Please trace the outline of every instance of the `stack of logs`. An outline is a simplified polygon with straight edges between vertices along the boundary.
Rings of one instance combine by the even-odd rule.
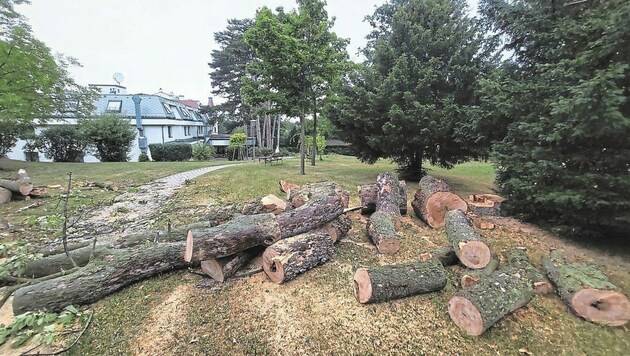
[[[4,204],[9,202],[12,200],[27,200],[31,198],[40,198],[44,196],[45,191],[45,187],[34,187],[30,178],[24,169],[19,169],[16,179],[0,179],[0,204]]]

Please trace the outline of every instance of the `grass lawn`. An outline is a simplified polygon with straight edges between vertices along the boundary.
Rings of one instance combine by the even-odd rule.
[[[592,324],[575,317],[555,295],[538,296],[526,307],[502,320],[481,337],[470,337],[456,327],[447,314],[446,304],[457,288],[455,271],[450,270],[448,286],[441,292],[371,305],[360,305],[353,296],[352,275],[360,267],[411,261],[423,251],[444,246],[446,241],[444,231],[429,229],[410,213],[403,221],[401,252],[393,256],[378,255],[371,248],[365,229],[366,218],[356,212],[351,215],[353,227],[347,239],[336,246],[333,260],[283,285],[272,284],[262,273],[248,278],[229,280],[218,289],[195,288],[205,278],[182,271],[170,273],[138,283],[95,304],[96,313],[92,325],[70,354],[77,355],[141,355],[312,354],[331,355],[342,354],[515,355],[521,354],[596,355],[630,355],[630,333],[627,328],[613,328]],[[397,168],[383,160],[374,165],[365,165],[351,157],[329,156],[315,167],[307,166],[307,176],[299,176],[299,159],[289,159],[273,166],[251,163],[202,176],[182,189],[160,213],[160,219],[169,219],[176,224],[194,221],[210,205],[258,198],[270,193],[282,196],[278,189],[278,179],[286,179],[300,184],[329,179],[335,180],[352,193],[351,206],[359,203],[355,186],[374,182],[378,173]],[[605,255],[597,251],[585,249],[529,225],[506,219],[497,222],[497,229],[482,231],[494,253],[501,256],[512,247],[525,246],[536,265],[547,248],[561,248],[569,255],[598,265],[626,294],[630,294],[630,258]],[[430,174],[447,180],[458,195],[492,192],[494,174],[490,164],[473,162],[447,170],[431,167]],[[100,177],[93,170],[89,179],[102,180],[111,175],[107,169]],[[418,183],[408,181],[408,195],[411,200]],[[150,173],[134,172],[122,180]],[[27,168],[35,180],[36,170]],[[56,172],[63,174],[67,168],[59,168]]]

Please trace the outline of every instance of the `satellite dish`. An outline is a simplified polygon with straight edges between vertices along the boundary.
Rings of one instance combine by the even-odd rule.
[[[113,74],[113,78],[115,82],[116,81],[119,86],[121,83],[124,79],[124,77],[122,73],[117,72]]]

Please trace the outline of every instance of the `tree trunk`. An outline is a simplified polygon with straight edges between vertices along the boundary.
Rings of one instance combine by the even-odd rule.
[[[533,293],[531,282],[528,278],[518,271],[509,269],[495,272],[470,288],[459,291],[450,300],[448,304],[448,312],[454,323],[470,335],[477,336],[482,334],[503,317],[525,305],[532,299]]]
[[[368,234],[375,245],[379,253],[389,255],[394,254],[400,250],[400,240],[395,228],[395,222],[391,215],[381,211],[377,211],[370,216],[367,225],[367,230]]]
[[[420,180],[419,187],[415,194],[412,203],[412,207],[416,215],[428,224],[431,228],[439,228],[445,226],[444,218],[446,211],[458,209],[467,212],[467,203],[451,191],[450,187],[443,181],[427,175]]]
[[[332,239],[333,243],[337,243],[344,237],[345,237],[352,227],[352,220],[345,215],[342,214],[337,218],[331,222],[324,225],[321,229],[325,231]]]
[[[317,99],[314,95],[313,100],[313,124],[314,124],[313,128],[312,137],[313,141],[312,146],[311,161],[311,165],[314,166],[316,165],[317,145]]]
[[[326,262],[332,257],[334,249],[331,237],[326,233],[322,231],[309,232],[279,241],[267,248],[263,254],[263,269],[272,282],[280,284],[291,280],[295,278],[299,275],[317,266]]]
[[[482,269],[491,261],[491,253],[489,248],[486,244],[481,236],[475,231],[471,222],[462,210],[452,210],[447,212],[445,216],[447,237],[459,260],[467,267],[473,269]]]
[[[507,255],[508,264],[514,268],[522,270],[532,282],[533,288],[535,293],[542,294],[550,293],[553,289],[552,285],[550,283],[531,263],[524,248],[514,248]]]
[[[491,259],[491,260],[484,268],[475,270],[469,270],[464,273],[460,279],[460,284],[462,288],[469,288],[474,285],[482,279],[492,274],[499,266],[499,261],[496,257]]]
[[[600,324],[614,326],[625,325],[630,319],[630,301],[601,271],[590,265],[579,263],[567,263],[561,254],[557,251],[553,251],[550,255],[543,257],[543,265],[550,279],[556,286],[561,299],[579,316],[589,321]]]
[[[201,261],[200,264],[202,271],[210,277],[218,282],[223,282],[248,263],[261,252],[260,248],[256,247],[243,251],[239,252],[233,255],[225,257]]]
[[[306,144],[305,139],[306,139],[305,134],[305,111],[303,107],[302,110],[300,118],[300,124],[301,128],[300,133],[300,172],[301,175],[305,175],[305,148]]]
[[[361,210],[361,214],[371,214],[376,211],[376,207],[377,189],[376,184],[370,184],[366,185],[361,185],[357,187],[358,192],[360,200],[360,204],[363,208]],[[399,189],[399,196],[398,200],[400,208],[400,214],[404,216],[407,212],[407,198],[406,183],[404,180],[400,180],[398,185]]]
[[[443,249],[437,249],[422,253],[420,256],[420,260],[426,261],[431,259],[436,258],[445,266],[449,266],[457,264],[459,261],[456,254],[452,248],[448,247]]]
[[[263,144],[261,131],[260,118],[258,114],[256,117],[256,133],[258,148],[261,149],[263,148]]]
[[[0,204],[4,204],[11,201],[12,196],[12,192],[6,188],[0,187]]]
[[[18,172],[18,177],[16,180],[8,179],[0,179],[0,187],[7,189],[14,193],[19,195],[26,196],[32,191],[33,185],[30,178],[27,174],[25,170],[21,169]]]
[[[474,194],[476,195],[471,195],[465,200],[468,206],[468,211],[478,216],[500,216],[501,212],[501,204],[505,199],[497,195],[489,194]]]
[[[398,186],[398,179],[393,173],[389,172],[378,174],[376,183],[377,189],[376,211],[381,211],[391,216],[395,224],[396,229],[400,229],[400,216],[401,218],[399,199],[400,190]]]
[[[445,269],[441,263],[436,259],[431,260],[399,265],[390,265],[366,268],[359,268],[354,275],[354,289],[357,300],[361,303],[368,303],[393,300],[418,294],[434,292],[443,289],[446,285],[447,281]]]

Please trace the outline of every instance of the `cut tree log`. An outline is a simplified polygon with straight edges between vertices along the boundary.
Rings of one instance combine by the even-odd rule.
[[[468,207],[465,201],[451,191],[447,183],[431,176],[427,175],[420,180],[419,184],[419,188],[414,195],[414,199],[411,204],[415,214],[432,228],[442,228],[445,224],[444,218],[447,211],[458,209],[466,212]]]
[[[505,198],[492,194],[474,194],[469,196],[465,200],[468,206],[468,211],[478,216],[500,216],[501,212],[501,205]]]
[[[302,206],[312,199],[315,196],[322,196],[331,192],[331,187],[334,189],[340,189],[338,185],[333,188],[328,180],[323,182],[311,183],[290,190],[288,199],[294,208],[298,208]],[[343,209],[348,207],[350,194],[348,191],[341,191]]]
[[[474,285],[482,279],[492,274],[499,266],[499,259],[495,257],[491,259],[491,260],[484,268],[475,270],[468,270],[461,276],[460,280],[460,284],[462,288],[469,288]]]
[[[370,238],[377,248],[378,252],[382,254],[387,254],[389,255],[394,254],[400,250],[400,240],[395,228],[395,223],[392,216],[382,211],[377,211],[370,216],[367,225],[367,231]]]
[[[328,261],[332,256],[334,251],[331,237],[326,233],[322,231],[315,231],[302,234],[279,241],[268,247],[263,254],[262,262],[264,271],[272,282],[280,284],[291,280],[295,278],[299,275],[311,269]]]
[[[243,251],[230,256],[220,258],[205,260],[200,262],[200,266],[203,272],[218,282],[223,282],[247,264],[251,260],[260,253],[263,251],[257,247]]]
[[[279,181],[280,191],[286,193],[287,195],[287,200],[289,200],[290,196],[290,191],[293,189],[300,188],[300,186],[294,183],[285,180],[281,180]]]
[[[486,244],[481,236],[475,231],[471,221],[462,210],[452,210],[447,212],[445,216],[447,237],[460,262],[470,269],[480,269],[485,267],[491,260],[491,253],[489,248]]]
[[[369,303],[385,301],[406,297],[418,294],[427,293],[438,291],[444,288],[447,282],[446,273],[442,264],[436,258],[431,260],[397,265],[392,265],[364,268],[360,268],[355,272],[354,279],[354,289],[357,300],[361,303]]]
[[[452,248],[448,247],[443,249],[437,249],[422,253],[420,256],[420,260],[426,261],[431,259],[436,258],[445,266],[449,266],[457,264],[459,261],[457,256]]]
[[[385,172],[377,175],[377,190],[376,211],[384,212],[391,216],[395,224],[397,231],[400,227],[400,219],[401,217],[399,205],[399,189],[397,177],[391,172]]]
[[[482,334],[503,317],[527,304],[532,299],[533,291],[530,279],[517,270],[511,269],[497,271],[477,283],[470,288],[459,291],[451,298],[448,304],[448,312],[455,324],[470,335],[477,336]]]
[[[345,237],[352,227],[352,220],[345,215],[341,215],[331,222],[324,225],[321,229],[325,231],[331,238],[334,244],[338,242],[344,237]]]
[[[24,170],[20,169],[18,172],[18,179],[14,180],[8,179],[0,179],[0,187],[7,189],[16,194],[19,194],[23,196],[27,196],[33,190],[33,185],[30,178]]]
[[[262,198],[260,202],[262,206],[262,213],[272,213],[277,214],[287,209],[287,203],[283,200],[279,198],[272,194],[271,194]]]
[[[359,194],[360,204],[363,208],[361,210],[361,214],[367,215],[372,213],[376,211],[376,207],[377,193],[378,190],[376,184],[369,184],[365,185],[356,186]],[[398,181],[399,195],[398,199],[400,210],[400,214],[403,215],[407,214],[407,197],[406,182],[403,180]]]
[[[12,196],[12,192],[6,188],[0,187],[0,204],[4,204],[11,201]]]
[[[532,282],[534,292],[538,294],[545,294],[550,293],[553,289],[551,284],[531,263],[524,248],[513,248],[507,255],[507,261],[510,266],[522,270]]]
[[[543,265],[550,279],[556,286],[561,299],[579,316],[594,323],[612,326],[623,326],[630,320],[630,301],[601,271],[590,265],[582,263],[567,263],[559,251],[554,251],[543,257]]]

